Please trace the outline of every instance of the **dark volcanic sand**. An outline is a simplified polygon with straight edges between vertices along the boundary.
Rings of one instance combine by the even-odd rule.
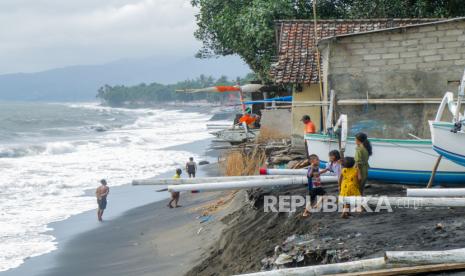
[[[218,194],[202,194],[184,195],[181,199],[182,208],[174,209],[168,209],[166,205],[167,201],[162,201],[138,208],[129,211],[119,218],[108,222],[103,226],[85,233],[68,243],[66,249],[57,258],[58,265],[40,275],[54,276],[73,275],[99,276],[134,275],[181,275],[190,269],[201,257],[208,243],[204,238],[215,237],[219,234],[220,227],[212,227],[200,235],[196,234],[200,227],[206,227],[197,220],[198,213],[189,209],[216,198]]]
[[[250,206],[239,210],[224,219],[230,224],[216,244],[209,257],[190,271],[187,275],[228,275],[260,271],[262,258],[273,255],[275,246],[280,245],[290,236],[294,234],[305,234],[308,240],[315,239],[311,244],[312,251],[298,266],[320,264],[324,258],[327,250],[337,250],[339,257],[338,262],[383,256],[384,252],[388,250],[433,250],[465,248],[465,208],[394,209],[394,213],[371,213],[355,214],[349,219],[339,219],[339,213],[317,213],[308,218],[299,217],[303,209],[290,216],[286,213],[263,213],[263,199],[259,199],[255,205],[256,209]],[[394,185],[374,185],[366,191],[368,195],[378,195],[406,196],[402,186]],[[280,192],[274,191],[273,194],[305,194],[305,188],[296,188]],[[336,186],[332,185],[326,190],[331,194],[336,194]],[[443,225],[444,229],[435,229],[438,223]]]

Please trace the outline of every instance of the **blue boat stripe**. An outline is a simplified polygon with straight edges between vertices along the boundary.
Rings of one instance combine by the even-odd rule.
[[[429,180],[431,175],[431,171],[398,170],[394,169],[369,168],[369,172],[368,179],[371,180],[381,181],[390,183],[411,184],[418,184],[422,185],[427,184]],[[448,184],[465,184],[465,171],[463,172],[458,171],[454,172],[445,172],[441,171],[437,173],[435,179],[435,183]],[[322,163],[327,163],[323,161]]]
[[[442,148],[437,146],[434,146],[432,147],[438,150],[449,154],[450,155],[452,155],[465,159],[465,156],[463,155],[462,155],[448,151]]]

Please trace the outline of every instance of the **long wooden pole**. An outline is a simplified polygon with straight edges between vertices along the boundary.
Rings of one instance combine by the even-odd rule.
[[[154,179],[133,180],[132,185],[136,186],[147,185],[167,185],[190,184],[210,183],[219,182],[243,181],[254,180],[261,180],[272,179],[285,178],[289,178],[289,176],[283,175],[258,175],[254,176],[239,176],[217,177],[190,178],[174,179],[170,178]]]
[[[168,186],[168,190],[177,192],[186,191],[213,191],[234,190],[255,188],[264,187],[282,186],[293,185],[306,185],[308,181],[306,176],[293,176],[295,177],[273,179],[261,180],[240,181],[211,183],[193,184],[171,185]],[[335,183],[337,180],[337,176],[321,176],[321,183]]]
[[[416,188],[418,189],[407,189],[407,197],[464,197],[465,195],[465,188],[444,188],[432,189],[428,188],[424,189]]]
[[[324,98],[322,82],[320,54],[318,47],[319,35],[318,37],[317,18],[317,0],[313,0],[312,2],[313,6],[313,10],[314,28],[314,43],[316,51],[317,61],[318,80],[320,95],[320,100],[322,101],[326,101],[328,100]],[[326,119],[326,115],[323,111],[322,114],[322,122],[325,123]],[[323,126],[324,129],[328,128],[326,127],[328,126]]]
[[[442,155],[439,155],[433,168],[431,176],[429,181],[427,185],[427,188],[431,188],[434,183],[436,173],[442,158]]]
[[[439,98],[397,98],[393,99],[354,99],[338,100],[338,105],[355,105],[376,104],[437,104],[441,103],[441,99]]]
[[[388,205],[392,208],[396,207],[405,208],[437,207],[465,207],[465,198],[457,198],[423,197],[362,197],[353,196],[349,197],[343,197],[341,202],[345,202],[358,205],[361,204],[366,204],[370,206],[381,206],[385,207]]]
[[[263,175],[302,175],[302,176],[307,174],[307,170],[305,169],[268,169],[262,168],[264,169],[260,169],[260,174]]]

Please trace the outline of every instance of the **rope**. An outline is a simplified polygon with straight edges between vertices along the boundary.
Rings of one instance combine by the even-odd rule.
[[[396,143],[388,142],[388,144],[394,145],[396,146],[405,148],[405,149],[413,151],[424,154],[425,155],[429,155],[427,156],[435,157],[436,159],[437,155],[432,154],[411,148],[410,147],[406,147]]]

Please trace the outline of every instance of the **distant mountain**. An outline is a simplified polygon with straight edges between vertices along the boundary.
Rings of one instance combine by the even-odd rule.
[[[163,84],[168,84],[195,78],[202,74],[217,77],[224,75],[232,79],[238,76],[244,76],[251,71],[238,57],[227,57],[204,60],[193,58],[174,58],[151,58],[132,60],[123,60],[101,65],[74,66],[56,69],[35,73],[24,73],[0,75],[0,100],[36,101],[83,101],[94,100],[97,93],[98,88],[105,84],[114,85],[135,85],[143,82],[147,83],[156,82]]]

